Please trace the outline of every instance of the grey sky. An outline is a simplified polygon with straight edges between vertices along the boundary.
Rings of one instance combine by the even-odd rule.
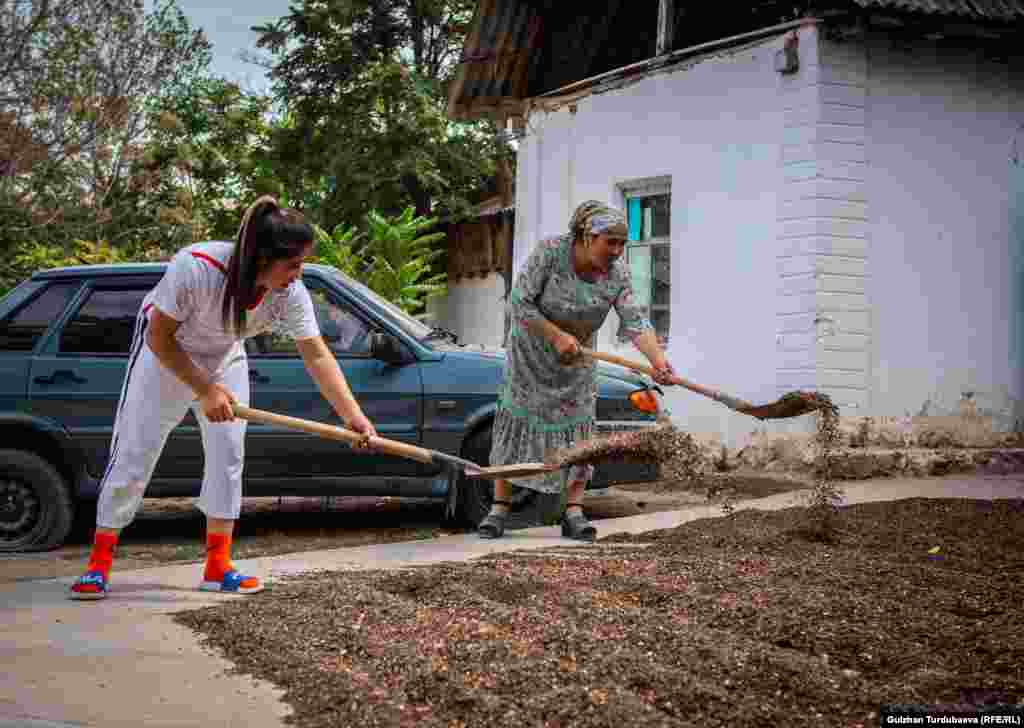
[[[179,6],[186,15],[193,27],[202,28],[212,44],[212,70],[215,75],[223,76],[239,83],[244,88],[265,90],[270,86],[261,67],[244,62],[237,57],[242,50],[255,52],[256,35],[249,28],[281,17],[289,13],[289,0],[176,0]],[[147,6],[152,6],[152,0],[147,0]]]

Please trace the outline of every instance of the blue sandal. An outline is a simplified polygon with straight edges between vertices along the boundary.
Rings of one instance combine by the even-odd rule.
[[[259,592],[264,589],[263,583],[258,578],[244,575],[233,569],[225,573],[221,581],[203,580],[197,588],[202,591],[244,594],[251,594]]]
[[[81,576],[75,581],[70,590],[69,598],[76,600],[99,600],[107,597],[108,589],[108,583],[103,573],[99,571],[90,571]]]

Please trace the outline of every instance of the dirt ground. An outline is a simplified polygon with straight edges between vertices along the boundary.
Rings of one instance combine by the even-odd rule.
[[[245,498],[233,549],[234,557],[242,558],[430,538],[453,532],[442,527],[443,507],[435,501],[385,498]],[[124,531],[117,551],[116,570],[130,570],[178,562],[202,561],[203,516],[195,509],[193,497],[162,499],[145,499],[135,522]],[[594,520],[674,509],[708,501],[700,494],[684,492],[666,483],[644,483],[608,489],[607,494],[587,497],[587,515]],[[45,553],[0,554],[0,583],[15,581],[79,575],[87,560],[92,534],[84,529],[74,533],[65,546]],[[739,493],[752,498],[802,487],[800,480],[753,475],[738,475],[733,479]]]
[[[1024,501],[911,500],[850,506],[841,510],[832,540],[813,539],[806,508],[772,512],[746,511],[635,537],[612,537],[593,546],[493,556],[471,562],[387,572],[333,572],[308,575],[273,585],[261,596],[177,615],[243,672],[277,683],[294,709],[293,724],[309,728],[348,725],[378,726],[590,728],[600,726],[830,726],[856,728],[879,725],[882,704],[962,705],[1024,704]]]

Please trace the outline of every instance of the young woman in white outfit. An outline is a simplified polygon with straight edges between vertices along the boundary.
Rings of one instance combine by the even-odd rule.
[[[302,262],[312,251],[313,231],[297,212],[280,208],[272,197],[260,197],[244,215],[236,243],[204,242],[180,250],[172,259],[163,278],[142,304],[117,412],[107,469],[101,482],[95,539],[86,573],[71,586],[72,599],[101,599],[107,594],[114,549],[121,530],[133,520],[168,436],[192,407],[200,426],[205,457],[203,479],[198,506],[207,518],[207,557],[200,590],[252,593],[263,589],[259,578],[240,574],[230,562],[232,530],[241,508],[245,423],[233,417],[232,402],[249,403],[249,378],[243,339],[269,331],[292,336],[312,378],[347,426],[369,438],[377,434],[353,396],[341,369],[320,335],[310,295],[301,280]]]

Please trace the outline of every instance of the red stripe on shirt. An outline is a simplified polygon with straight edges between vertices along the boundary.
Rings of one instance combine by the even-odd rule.
[[[223,274],[227,275],[227,269],[221,262],[206,254],[201,252],[192,252],[191,255],[196,258],[203,260],[211,264],[219,270]]]
[[[211,264],[227,276],[227,269],[221,262],[206,254],[201,252],[194,252],[190,254],[197,259],[201,259]],[[254,310],[262,301],[266,292],[264,288],[260,293],[256,301],[246,306],[247,310]]]

